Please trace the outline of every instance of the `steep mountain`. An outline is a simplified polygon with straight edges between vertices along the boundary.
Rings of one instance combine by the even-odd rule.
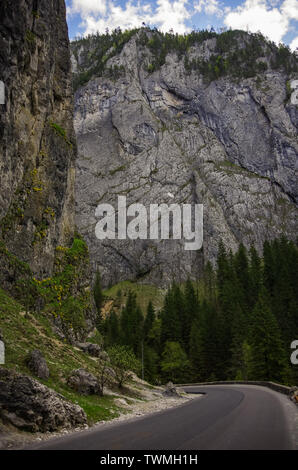
[[[73,99],[70,56],[65,4],[63,0],[39,1],[34,0],[11,2],[5,0],[0,3],[0,78],[5,88],[5,103],[0,106],[0,285],[27,307],[40,311],[47,306],[48,312],[55,322],[59,330],[71,338],[85,336],[86,319],[92,324],[92,310],[87,290],[89,283],[88,251],[83,241],[75,234],[74,215],[74,196],[75,162],[77,151],[73,123]]]
[[[253,243],[260,253],[264,240],[284,235],[293,240],[297,233],[297,202],[298,198],[295,169],[298,151],[297,135],[298,109],[290,100],[292,78],[297,78],[297,58],[284,46],[278,47],[259,34],[251,34],[240,31],[228,31],[222,34],[204,31],[180,36],[143,28],[128,32],[116,31],[75,41],[71,45],[75,92],[75,129],[78,142],[76,216],[77,224],[88,244],[94,269],[100,268],[105,285],[128,279],[138,279],[166,286],[172,278],[178,281],[199,275],[203,262],[215,260],[220,238],[226,247],[235,251],[241,241],[248,247]],[[185,251],[184,240],[98,240],[95,235],[96,208],[99,203],[110,203],[117,209],[118,195],[127,197],[127,205],[137,202],[148,206],[154,203],[202,203],[204,207],[204,241],[202,251]]]

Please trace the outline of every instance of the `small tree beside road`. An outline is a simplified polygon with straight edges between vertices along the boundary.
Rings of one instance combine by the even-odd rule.
[[[131,377],[131,372],[135,372],[137,373],[140,369],[140,363],[137,359],[133,353],[128,347],[119,345],[115,345],[108,350],[108,354],[110,359],[110,366],[113,368],[118,385],[120,389],[126,381]]]
[[[100,360],[99,365],[98,381],[99,387],[99,395],[103,397],[104,392],[104,388],[107,383],[111,380],[110,366],[110,362],[108,357],[108,355],[106,359]]]

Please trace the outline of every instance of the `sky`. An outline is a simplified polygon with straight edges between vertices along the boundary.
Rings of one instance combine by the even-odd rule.
[[[84,36],[95,32],[104,33],[107,29],[112,30],[118,27],[125,29],[140,27],[144,23],[149,26],[155,27],[164,32],[171,30],[180,34],[187,33],[194,29],[208,29],[212,27],[218,32],[222,28],[241,29],[253,32],[261,31],[268,38],[278,44],[282,42],[290,46],[293,51],[298,47],[298,0],[66,0],[69,34],[71,39],[77,36]]]

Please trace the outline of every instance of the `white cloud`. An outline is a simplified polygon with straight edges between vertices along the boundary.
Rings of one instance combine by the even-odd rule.
[[[74,13],[80,13],[82,20],[81,26],[84,30],[84,35],[92,34],[98,31],[103,32],[108,28],[111,30],[120,27],[126,29],[140,27],[143,22],[150,25],[155,25],[164,32],[173,29],[175,32],[182,33],[186,32],[190,29],[186,27],[185,22],[192,15],[187,7],[188,0],[157,0],[157,4],[153,12],[151,3],[141,3],[141,1],[133,2],[132,0],[128,0],[123,7],[114,4],[113,0],[106,0],[105,6],[103,11],[99,11],[99,2],[92,0],[74,0],[69,10],[69,14]]]
[[[298,49],[298,36],[295,38],[294,38],[290,44],[290,47],[292,51],[296,51],[294,50]]]
[[[194,5],[195,11],[200,12],[198,13],[203,12],[209,15],[211,15],[222,16],[223,12],[223,8],[220,4],[219,0],[199,0],[198,3],[194,3]]]
[[[290,19],[298,20],[298,0],[285,0],[281,6],[281,10],[284,15],[285,15]]]
[[[149,9],[147,5],[145,9],[139,5],[135,6],[131,2],[127,2],[124,8],[115,5],[111,2],[109,2],[108,7],[107,14],[98,18],[90,15],[83,17],[83,21],[82,25],[85,29],[84,33],[89,34],[94,33],[98,31],[103,32],[108,28],[112,30],[120,26],[123,29],[127,29],[137,27],[141,25],[145,18],[148,14]]]
[[[85,16],[92,13],[95,14],[105,14],[107,9],[106,0],[73,0],[71,5],[68,9],[68,14],[78,13],[82,15],[83,16]]]
[[[186,27],[185,22],[189,17],[190,19],[191,14],[186,7],[187,0],[177,0],[172,2],[169,0],[157,0],[157,9],[155,15],[152,16],[152,18],[148,17],[148,23],[152,24],[156,24],[159,29],[165,32],[171,29],[178,33],[182,33],[186,32],[190,29]]]
[[[243,4],[230,11],[225,18],[224,22],[226,26],[230,27],[233,29],[241,29],[253,32],[261,31],[266,36],[277,43],[281,42],[283,37],[290,29],[290,21],[293,19],[298,19],[298,0],[285,0],[277,7],[278,3],[276,1],[258,0],[246,0]]]

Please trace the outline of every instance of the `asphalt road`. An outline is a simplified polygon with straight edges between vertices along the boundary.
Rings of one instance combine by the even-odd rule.
[[[204,396],[172,409],[140,418],[136,418],[123,422],[100,425],[89,430],[75,433],[60,438],[56,438],[31,447],[31,449],[50,450],[189,450],[241,450],[280,450],[297,448],[298,414],[297,407],[286,397],[265,387],[234,385],[215,386],[187,387],[188,392],[197,393],[204,392]]]

